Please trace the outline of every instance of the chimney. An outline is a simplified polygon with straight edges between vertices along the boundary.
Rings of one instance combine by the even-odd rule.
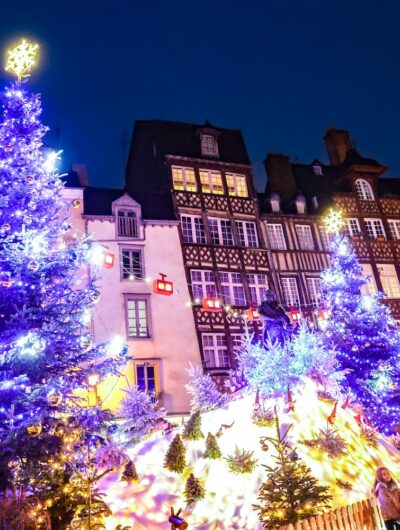
[[[273,154],[269,154],[264,162],[265,167],[268,179],[266,191],[271,194],[277,192],[284,201],[288,201],[294,198],[297,194],[297,190],[290,162],[288,156],[281,154],[275,153]]]
[[[336,166],[341,164],[345,160],[347,153],[352,147],[352,143],[350,137],[349,132],[345,130],[340,130],[332,127],[328,129],[324,137],[324,139],[329,159],[332,166]]]
[[[72,171],[74,171],[78,176],[80,186],[84,187],[89,185],[88,172],[86,164],[72,164]]]

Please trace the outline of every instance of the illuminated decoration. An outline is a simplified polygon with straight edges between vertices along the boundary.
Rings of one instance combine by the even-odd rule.
[[[75,199],[72,203],[72,207],[76,209],[80,207],[81,203],[82,202],[78,199]]]
[[[301,311],[298,309],[291,309],[288,313],[288,315],[291,321],[294,325],[298,324],[302,317],[301,316]]]
[[[337,412],[337,401],[336,401],[332,410],[330,414],[327,419],[328,423],[332,424],[331,425],[335,424]]]
[[[181,510],[180,508],[176,514],[174,513],[174,509],[175,508],[171,507],[171,514],[168,520],[168,521],[171,525],[171,530],[186,530],[188,527],[188,523],[181,517],[180,516]]]
[[[321,309],[317,311],[317,316],[319,320],[325,321],[329,319],[331,315],[332,314],[330,310],[326,309]]]
[[[88,382],[89,386],[94,387],[97,385],[100,379],[99,374],[95,373],[91,374],[90,374],[88,378]]]
[[[42,430],[42,424],[38,421],[36,421],[34,422],[28,426],[26,430],[28,435],[31,437],[37,437],[41,434]]]
[[[324,220],[324,225],[326,229],[327,233],[334,234],[339,234],[342,229],[344,228],[345,224],[342,214],[342,212],[338,210],[330,209]]]
[[[30,43],[24,39],[19,45],[8,51],[8,55],[6,63],[5,70],[15,74],[19,82],[24,77],[29,76],[31,70],[37,61],[38,45]]]
[[[219,298],[215,298],[212,292],[210,292],[206,298],[203,298],[202,303],[202,308],[204,311],[211,312],[221,312],[223,308],[223,306],[222,302]]]
[[[109,269],[113,268],[115,260],[115,256],[114,254],[109,252],[105,252],[104,255],[103,268],[108,269]]]
[[[250,308],[246,310],[246,313],[247,319],[249,322],[256,321],[260,319],[256,304],[253,303]]]
[[[153,293],[163,295],[167,296],[171,296],[173,293],[173,282],[169,281],[165,279],[167,275],[160,273],[158,274],[162,277],[159,279],[154,280],[153,285]]]
[[[287,392],[287,400],[288,410],[290,411],[294,411],[295,409],[295,402],[293,399],[292,393],[290,389],[290,387],[288,387]]]

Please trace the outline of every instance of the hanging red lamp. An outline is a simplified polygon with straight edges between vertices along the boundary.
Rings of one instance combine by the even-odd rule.
[[[115,260],[115,255],[112,253],[106,252],[104,253],[103,264],[103,268],[108,269],[109,269],[113,268]]]
[[[250,322],[259,320],[260,319],[256,304],[254,303],[252,303],[251,307],[249,307],[246,311],[247,320]]]
[[[158,273],[161,277],[161,279],[158,279],[154,280],[153,285],[153,293],[158,294],[166,296],[171,296],[173,293],[173,282],[169,281],[165,279],[167,275],[162,273]]]
[[[301,311],[298,309],[293,309],[287,313],[293,325],[294,324],[298,324],[301,318]]]
[[[213,293],[208,293],[208,297],[202,299],[202,307],[204,311],[211,312],[218,312],[222,311],[222,301],[219,299],[214,297]]]

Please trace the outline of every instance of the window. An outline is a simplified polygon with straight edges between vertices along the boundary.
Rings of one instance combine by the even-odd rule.
[[[251,302],[259,304],[263,301],[265,292],[268,288],[267,274],[262,274],[248,273],[247,278],[249,286],[251,298]]]
[[[219,171],[203,170],[199,170],[201,185],[203,193],[223,194],[224,192],[222,181],[221,173]]]
[[[234,352],[238,352],[243,346],[243,341],[245,337],[244,334],[232,334],[231,337],[232,348]]]
[[[221,285],[222,293],[224,300],[226,304],[235,305],[239,305],[243,306],[246,305],[246,298],[242,281],[241,274],[236,272],[219,272],[218,274]]]
[[[202,334],[203,352],[204,356],[205,364],[207,368],[218,368],[220,367],[229,368],[230,365],[228,352],[226,336],[223,334],[212,333],[208,334]]]
[[[206,237],[203,220],[200,216],[185,215],[181,215],[181,223],[183,239],[184,243],[199,243],[206,244]]]
[[[362,286],[361,288],[361,292],[363,295],[368,294],[374,295],[378,293],[378,292],[372,268],[370,264],[361,264],[364,274],[364,276],[369,278],[368,283]]]
[[[394,265],[390,264],[377,265],[382,287],[386,297],[391,298],[400,298],[400,287],[398,279]]]
[[[322,176],[323,174],[322,167],[320,165],[316,164],[312,166],[313,171],[314,175]]]
[[[143,298],[128,298],[126,303],[127,307],[128,338],[150,338],[148,305],[148,300]]]
[[[137,220],[135,212],[131,210],[118,210],[117,215],[117,221],[118,225],[117,229],[118,231],[118,236],[133,237],[137,237]]]
[[[209,218],[209,225],[211,237],[212,244],[220,244],[224,245],[233,246],[234,244],[231,222],[229,220],[218,218]]]
[[[243,175],[228,173],[226,173],[226,179],[227,183],[228,193],[231,196],[248,197],[248,193],[246,181],[246,177]]]
[[[289,278],[281,278],[281,283],[284,300],[284,304],[291,306],[299,306],[300,304],[299,295],[298,291],[296,278],[291,277]]]
[[[345,219],[346,224],[343,231],[347,236],[352,237],[361,235],[361,232],[359,222],[357,218],[347,218],[349,219]]]
[[[156,371],[156,367],[153,363],[145,362],[141,362],[135,363],[135,368],[136,384],[139,390],[154,395],[155,398],[157,392]]]
[[[305,250],[313,250],[314,248],[314,243],[312,235],[311,228],[309,225],[295,225],[297,235],[299,243],[300,249]]]
[[[297,213],[302,214],[306,213],[306,200],[304,196],[299,196],[298,198],[297,196],[295,203],[296,203],[296,207]]]
[[[283,231],[283,226],[280,224],[268,224],[266,225],[268,237],[271,249],[277,249],[286,250],[286,244]]]
[[[391,237],[395,240],[399,240],[400,238],[400,221],[398,220],[388,220],[389,230]]]
[[[218,154],[218,147],[217,142],[215,137],[210,135],[203,135],[205,134],[201,135],[201,146],[202,154],[205,155],[210,155],[217,156]]]
[[[140,250],[122,249],[121,255],[122,279],[139,280],[143,280],[142,255]]]
[[[320,278],[318,277],[311,277],[306,279],[307,283],[307,288],[308,292],[309,300],[311,304],[317,305],[319,301],[321,295],[320,290]]]
[[[273,193],[270,198],[270,203],[272,212],[279,212],[280,210],[280,198],[279,194],[275,193]]]
[[[173,188],[176,190],[182,190],[192,192],[197,192],[197,186],[195,177],[195,173],[193,168],[172,166]]]
[[[378,237],[382,237],[385,238],[385,234],[383,224],[381,220],[379,219],[365,219],[365,223],[367,234],[369,238],[370,239],[374,239]]]
[[[319,230],[323,247],[324,250],[331,251],[332,249],[332,244],[334,240],[335,236],[334,234],[330,233],[327,232],[324,226],[319,226]]]
[[[240,244],[241,246],[252,247],[258,247],[258,241],[256,229],[256,226],[254,222],[242,221],[235,221],[238,233]]]
[[[371,186],[368,182],[362,179],[358,179],[355,183],[355,187],[357,195],[360,200],[374,200],[374,197]]]
[[[202,299],[207,297],[211,294],[212,296],[216,297],[216,287],[213,272],[208,270],[190,270],[191,277],[191,281],[193,297],[195,299],[195,303],[199,303]]]

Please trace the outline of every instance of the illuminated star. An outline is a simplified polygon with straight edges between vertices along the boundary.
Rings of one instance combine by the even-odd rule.
[[[344,221],[342,216],[342,212],[338,210],[330,209],[327,215],[324,220],[324,223],[327,233],[338,234],[345,225],[345,221]]]
[[[32,44],[23,39],[21,43],[13,49],[8,51],[8,56],[5,68],[5,70],[14,73],[20,82],[22,77],[30,76],[30,71],[37,61],[38,44]]]

